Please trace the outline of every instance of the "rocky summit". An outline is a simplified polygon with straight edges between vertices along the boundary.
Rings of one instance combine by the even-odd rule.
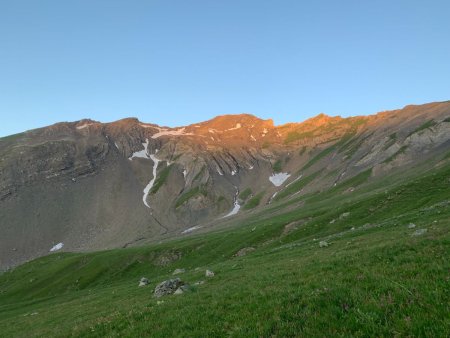
[[[4,270],[31,259],[57,251],[88,251],[133,246],[228,226],[229,222],[267,208],[271,205],[316,192],[321,192],[345,186],[340,193],[344,195],[355,194],[369,182],[414,168],[437,166],[450,148],[450,101],[411,106],[399,110],[382,112],[375,115],[345,118],[320,115],[303,122],[275,126],[272,120],[263,120],[248,114],[219,116],[211,120],[177,128],[164,127],[130,118],[110,123],[102,123],[88,119],[74,122],[64,122],[0,139],[0,268]]]

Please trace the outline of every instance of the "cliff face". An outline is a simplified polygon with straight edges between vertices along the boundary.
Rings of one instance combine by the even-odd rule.
[[[248,114],[217,117],[209,121],[178,128],[170,128],[144,123],[131,118],[105,124],[90,120],[57,124],[0,139],[0,265],[4,268],[46,253],[56,244],[63,243],[63,250],[88,250],[109,248],[133,244],[145,239],[157,239],[241,215],[271,203],[335,186],[363,172],[371,180],[398,170],[426,165],[433,165],[450,150],[450,102],[415,105],[400,110],[364,117],[343,118],[320,115],[304,122],[275,126],[271,120],[262,120]]]

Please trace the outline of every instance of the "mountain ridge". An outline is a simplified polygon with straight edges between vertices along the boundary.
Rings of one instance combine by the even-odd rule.
[[[272,121],[273,127],[277,128],[292,125],[300,125],[308,121],[323,117],[328,118],[339,118],[343,119],[368,117],[366,118],[384,117],[384,115],[394,114],[402,110],[419,107],[433,106],[450,102],[450,101],[438,101],[422,104],[408,104],[401,108],[385,110],[379,112],[343,117],[340,115],[332,115],[325,113],[319,113],[316,115],[312,116],[300,121],[292,121],[275,125],[272,118],[265,119],[251,113],[243,113],[223,114],[215,116],[207,120],[195,122],[186,125],[170,126],[156,124],[139,120],[139,118],[131,116],[122,118],[114,121],[106,122],[97,121],[87,117],[79,120],[69,121],[60,121],[50,125],[27,130],[15,134],[7,135],[0,137],[0,140],[11,136],[25,132],[47,128],[63,124],[71,124],[75,123],[79,124],[90,123],[105,125],[112,124],[122,124],[128,122],[132,122],[169,129],[177,129],[191,127],[204,123],[207,123],[219,118],[236,118],[244,116],[250,117],[260,121]]]
[[[275,126],[272,120],[263,120],[249,114],[225,115],[183,127],[170,128],[142,122],[135,118],[128,118],[109,123],[102,123],[89,119],[60,123],[0,139],[0,266],[7,267],[44,254],[57,243],[65,243],[62,250],[81,251],[114,248],[178,235],[209,228],[264,208],[269,205],[346,184],[343,194],[351,193],[369,181],[425,163],[434,163],[450,148],[450,102],[408,106],[402,109],[369,116],[341,118],[320,114],[306,121]]]

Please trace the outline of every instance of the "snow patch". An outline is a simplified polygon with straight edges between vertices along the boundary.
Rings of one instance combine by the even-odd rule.
[[[261,136],[264,137],[265,137],[268,132],[267,128],[264,128],[262,133]]]
[[[273,175],[269,177],[269,179],[272,183],[273,184],[278,187],[279,186],[281,186],[291,175],[287,173],[276,173],[278,174],[273,174]]]
[[[144,150],[138,151],[139,152],[134,152],[130,158],[129,156],[129,160],[131,160],[134,158],[143,158],[148,159],[150,158],[148,154],[148,150],[149,140],[147,139],[145,140],[147,141],[141,144],[144,146]]]
[[[51,252],[57,251],[63,248],[64,244],[63,243],[59,243],[57,244],[50,249],[50,253]]]
[[[285,186],[288,187],[289,187],[289,186],[297,181],[302,178],[303,175],[301,175],[294,180]]]
[[[250,135],[250,137],[252,140],[252,141],[256,142],[256,138],[252,135]]]
[[[217,166],[217,171],[219,175],[223,176],[223,174],[219,168]]]
[[[158,128],[153,125],[149,125],[141,123],[140,122],[140,126],[144,128]]]
[[[185,169],[184,168],[183,173],[184,178],[186,178],[187,174],[187,170]]]
[[[232,176],[236,175],[237,171],[233,170],[232,169],[231,174]]]
[[[240,208],[240,206],[238,202],[236,200],[234,203],[234,206],[232,210],[229,214],[225,215],[224,218],[229,217],[235,215],[239,212]]]
[[[143,196],[143,202],[149,209],[150,207],[150,206],[147,201],[147,199],[148,195],[152,188],[156,180],[156,178],[157,168],[160,161],[155,156],[158,151],[157,149],[155,153],[156,154],[152,154],[151,153],[150,158],[154,163],[153,168],[153,177],[151,181],[148,184],[143,191],[144,195]]]
[[[117,143],[115,141],[114,143],[116,148],[119,149],[119,147]]]
[[[254,168],[254,166],[252,164],[249,168],[249,170],[255,169]]]
[[[239,204],[238,199],[239,191],[236,186],[236,192],[234,200],[234,206],[232,210],[226,215],[223,218],[229,217],[235,215],[239,212],[241,206]]]
[[[78,126],[75,128],[79,130],[84,129],[92,125],[94,125],[94,123],[86,123],[88,124],[84,124],[80,126]]]
[[[160,129],[160,131],[151,136],[154,139],[156,139],[162,136],[180,136],[195,135],[192,133],[186,133],[184,128],[174,130]]]
[[[235,127],[227,129],[226,131],[230,131],[239,129],[243,126],[239,123],[237,123]]]
[[[276,192],[271,196],[269,200],[269,205],[271,203],[274,198],[275,198],[278,193],[278,191]]]
[[[201,226],[193,226],[195,227],[191,227],[183,231],[182,230],[182,234],[190,233],[191,232],[199,229],[203,227]]]

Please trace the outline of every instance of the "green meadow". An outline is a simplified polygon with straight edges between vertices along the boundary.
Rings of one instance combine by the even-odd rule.
[[[371,180],[369,172],[321,193],[285,196],[238,219],[231,226],[145,246],[90,253],[55,253],[27,263],[0,275],[0,336],[5,337],[216,337],[220,336],[247,337],[448,337],[450,329],[450,164],[448,158],[430,170]],[[189,292],[157,298],[153,296],[154,287],[162,281],[173,278],[172,271],[183,267],[187,272],[176,276],[192,286]],[[137,287],[141,276],[150,279],[149,286]],[[238,258],[235,253],[244,248],[256,249]],[[214,278],[205,277],[206,268],[215,272]],[[349,186],[357,187],[352,193],[346,191]],[[304,183],[300,183],[292,188],[301,189]]]

